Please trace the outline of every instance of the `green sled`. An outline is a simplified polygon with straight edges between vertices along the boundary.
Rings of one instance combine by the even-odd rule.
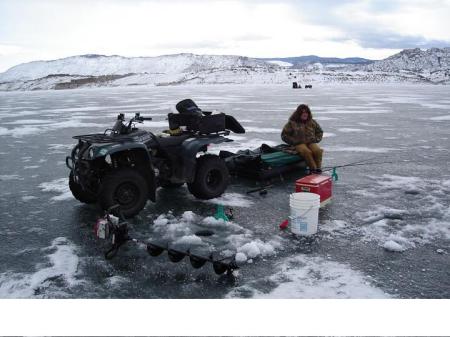
[[[271,167],[278,167],[287,165],[299,162],[303,160],[299,155],[291,154],[284,152],[279,151],[281,152],[275,152],[261,155],[261,160],[265,163]]]

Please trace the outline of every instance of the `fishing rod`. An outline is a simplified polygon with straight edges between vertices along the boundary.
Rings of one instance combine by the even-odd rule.
[[[272,184],[268,184],[268,185],[261,186],[257,188],[250,190],[247,191],[246,194],[250,194],[258,192],[263,194],[267,194],[267,193],[266,189],[274,187],[273,186]]]
[[[380,159],[382,159],[379,157],[371,157],[366,159],[353,162],[346,164],[335,166],[328,166],[324,168],[330,168],[337,167],[337,168],[341,167],[345,167],[351,165],[365,163],[373,160]]]
[[[327,166],[322,169],[322,171],[329,171],[335,168],[339,168],[357,166],[371,165],[375,164],[391,163],[393,162],[385,162],[387,161],[381,162],[371,162],[369,161],[376,160],[383,158],[386,158],[386,156],[381,157],[377,156],[379,157],[373,157],[362,160],[357,161],[346,164],[333,166]]]
[[[366,163],[368,162],[360,163],[354,163],[343,165],[328,167],[324,167],[326,168],[322,169],[322,172],[325,172],[330,171],[337,168],[351,167],[358,166],[363,166],[374,165],[383,164],[394,163],[391,161],[387,162],[387,161],[383,162],[372,162]]]

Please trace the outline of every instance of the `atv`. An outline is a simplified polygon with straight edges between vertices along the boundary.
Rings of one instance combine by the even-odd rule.
[[[186,182],[189,191],[198,199],[211,199],[220,196],[227,188],[229,181],[229,174],[225,161],[217,155],[207,153],[208,145],[233,141],[227,137],[231,131],[237,133],[245,133],[244,129],[234,117],[221,113],[213,113],[209,111],[202,111],[190,98],[176,104],[177,113],[168,113],[169,130],[157,136],[149,131],[138,129],[135,125],[151,119],[143,117],[138,113],[126,123],[124,114],[119,114],[112,129],[106,129],[103,133],[73,136],[79,141],[66,159],[66,165],[70,169],[69,186],[74,197],[82,203],[98,203],[105,211],[115,205],[119,205],[123,215],[128,218],[137,215],[145,206],[148,199],[156,203],[156,191],[158,187],[168,188],[181,186]]]

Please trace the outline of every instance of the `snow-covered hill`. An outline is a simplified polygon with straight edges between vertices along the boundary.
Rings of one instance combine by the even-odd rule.
[[[450,69],[450,48],[431,48],[427,50],[422,50],[418,48],[413,49],[406,49],[383,60],[377,61],[371,64],[365,66],[366,69],[389,72],[396,72],[402,70],[406,70],[418,72],[433,71],[441,69]]]
[[[360,70],[384,72],[387,73],[412,73],[422,77],[425,80],[436,83],[449,82],[450,80],[450,48],[431,48],[427,50],[422,50],[418,48],[413,49],[407,49],[402,51],[383,60],[377,61],[371,64],[360,67]]]
[[[190,72],[196,72],[213,69],[227,69],[240,67],[269,68],[274,67],[263,61],[241,56],[206,55],[184,54],[176,54],[154,57],[137,57],[129,58],[120,56],[86,55],[76,56],[49,61],[36,61],[15,66],[0,75],[0,82],[19,81],[24,81],[37,79],[45,77],[49,75],[78,75],[91,76],[114,75],[139,74],[176,74]]]
[[[238,56],[179,54],[154,57],[141,57],[129,58],[118,56],[84,55],[49,61],[37,61],[15,66],[0,75],[0,90],[66,89],[84,87],[143,85],[176,85],[190,83],[198,84],[243,83],[253,84],[276,83],[289,84],[294,81],[305,84],[312,82],[413,82],[450,84],[450,48],[432,48],[428,50],[413,49],[405,50],[386,59],[369,64],[346,64],[320,63],[306,64],[302,67],[285,61],[264,60]]]

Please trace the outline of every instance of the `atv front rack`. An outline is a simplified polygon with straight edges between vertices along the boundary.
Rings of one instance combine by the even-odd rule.
[[[85,141],[91,143],[113,143],[122,142],[133,141],[133,137],[128,135],[117,135],[97,134],[88,134],[84,135],[81,135],[73,136],[73,140],[74,139]]]
[[[170,261],[176,263],[181,262],[185,257],[189,258],[190,263],[193,268],[198,269],[204,266],[207,262],[211,263],[216,274],[220,275],[226,273],[230,276],[234,270],[239,269],[234,256],[226,258],[217,259],[211,254],[207,257],[202,256],[191,253],[189,249],[186,251],[177,250],[169,247],[170,244],[162,245],[146,242],[142,242],[129,236],[128,231],[128,223],[124,221],[122,216],[118,218],[109,214],[114,209],[116,209],[120,206],[116,205],[108,210],[103,218],[99,219],[95,225],[94,230],[97,238],[111,240],[112,245],[110,249],[105,252],[105,258],[110,259],[114,258],[122,245],[129,241],[139,244],[144,245],[149,255],[153,257],[159,256],[166,251]],[[118,213],[120,214],[120,208]]]

